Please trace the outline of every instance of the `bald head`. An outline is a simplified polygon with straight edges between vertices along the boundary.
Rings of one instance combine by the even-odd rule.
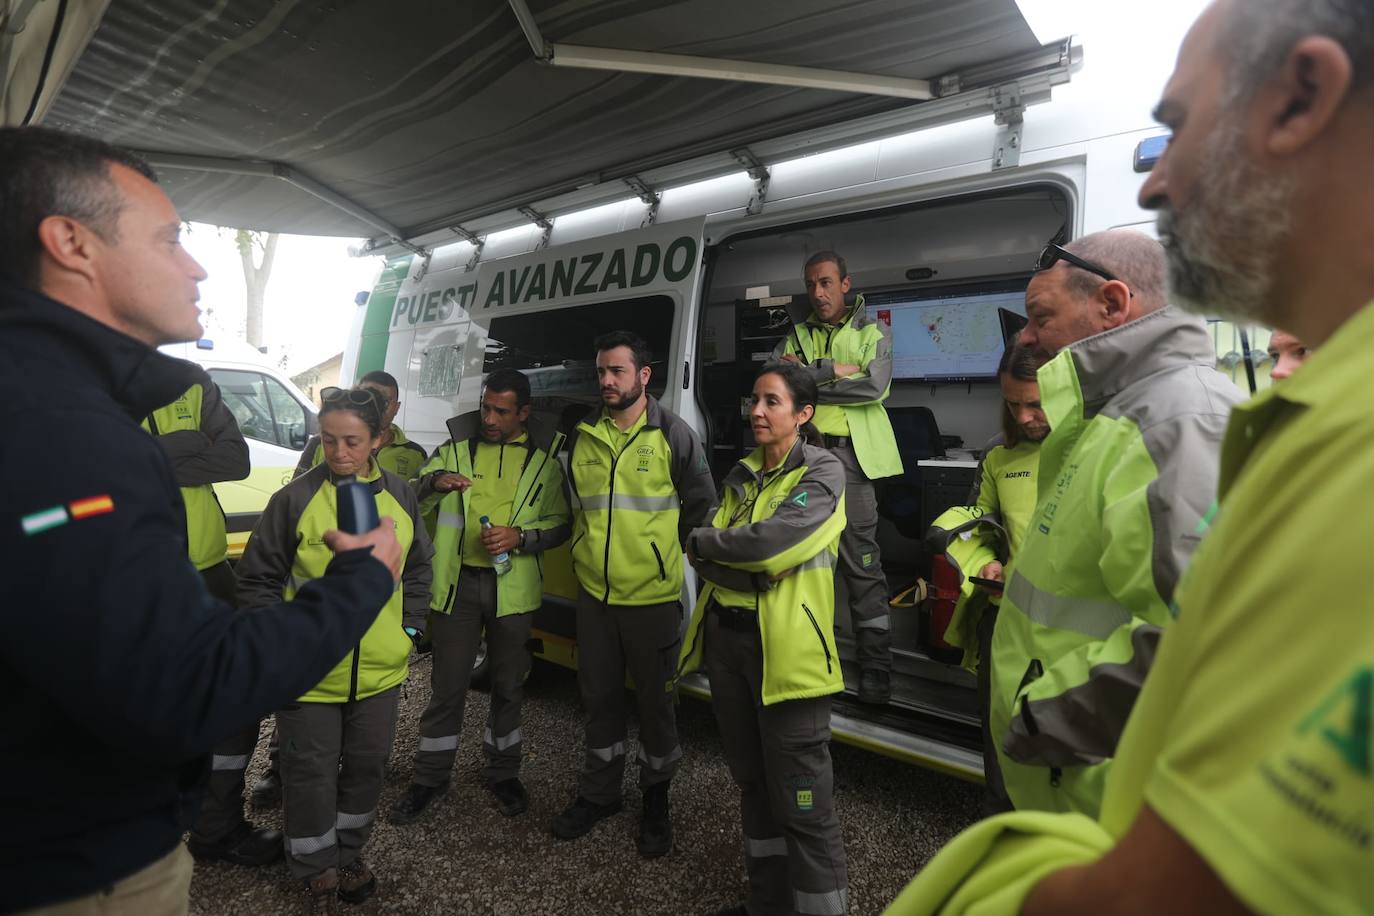
[[[1158,242],[1142,233],[1131,230],[1110,230],[1085,236],[1065,246],[1066,250],[1106,269],[1126,283],[1133,295],[1134,318],[1157,310],[1167,304],[1167,264],[1163,247]],[[1084,297],[1094,296],[1102,284],[1102,278],[1084,270],[1070,270],[1065,273],[1065,280],[1075,292]]]
[[[1088,235],[1064,247],[1084,264],[1077,264],[1063,258],[1033,276],[1026,291],[1026,311],[1029,322],[1019,337],[1021,343],[1042,359],[1047,359],[1068,345],[1122,325],[1165,306],[1166,261],[1161,245],[1138,231],[1112,230]]]

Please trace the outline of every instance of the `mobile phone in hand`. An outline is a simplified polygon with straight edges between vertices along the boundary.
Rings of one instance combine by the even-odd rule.
[[[998,580],[994,580],[976,576],[969,576],[969,581],[977,585],[999,593],[1004,592],[1005,582]]]

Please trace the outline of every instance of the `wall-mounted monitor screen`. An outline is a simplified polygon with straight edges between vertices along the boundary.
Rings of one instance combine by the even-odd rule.
[[[1003,322],[998,309],[1025,316],[1023,289],[989,293],[892,296],[888,301],[866,302],[867,313],[891,328],[893,343],[893,378],[946,381],[995,378],[997,366],[1004,348]]]

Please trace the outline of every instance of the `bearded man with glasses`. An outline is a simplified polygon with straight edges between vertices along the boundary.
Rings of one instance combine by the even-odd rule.
[[[1214,368],[1214,347],[1202,321],[1165,304],[1166,258],[1161,245],[1141,233],[1118,230],[1089,235],[1064,247],[1049,245],[1040,257],[1026,293],[1027,324],[1018,342],[1048,363],[1038,371],[1042,405],[1052,432],[1041,445],[1039,502],[1011,568],[991,644],[990,728],[1011,802],[1018,808],[1097,814],[1115,746],[1150,665],[1161,629],[1169,622],[1173,588],[1200,538],[1199,529],[1214,500],[1220,444],[1231,406],[1240,401],[1241,392]]]

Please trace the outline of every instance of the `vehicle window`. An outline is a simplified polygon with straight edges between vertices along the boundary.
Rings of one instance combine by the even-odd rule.
[[[272,412],[277,443],[287,448],[298,450],[303,449],[308,438],[306,408],[276,379],[264,376],[263,380]]]
[[[665,390],[674,310],[673,300],[667,296],[652,296],[620,301],[575,306],[542,313],[493,318],[486,343],[483,371],[486,375],[499,368],[512,368],[524,371],[530,380],[535,411],[550,414],[553,421],[567,424],[601,403],[596,386],[594,339],[612,330],[629,330],[646,339],[653,356],[649,393],[660,398]]]
[[[234,416],[244,437],[279,445],[272,417],[272,412],[265,385],[266,378],[259,373],[218,369],[211,369],[210,376],[220,389],[224,402]]]

